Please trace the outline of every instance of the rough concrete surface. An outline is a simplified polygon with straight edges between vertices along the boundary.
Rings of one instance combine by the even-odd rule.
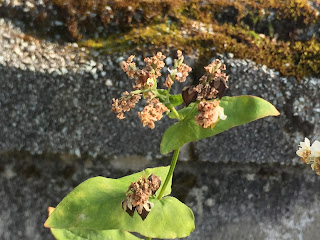
[[[158,123],[155,130],[143,128],[136,114],[143,106],[127,114],[127,120],[119,121],[111,111],[111,100],[130,88],[132,82],[118,69],[118,63],[125,58],[119,55],[108,56],[94,51],[90,53],[74,44],[59,44],[47,41],[25,40],[24,33],[6,19],[0,19],[0,201],[0,239],[7,240],[17,239],[32,240],[53,239],[43,224],[46,218],[48,206],[54,206],[77,185],[92,176],[119,177],[147,167],[169,164],[168,159],[161,159],[159,148],[161,135],[171,122],[168,118]],[[267,118],[230,130],[215,137],[188,145],[184,150],[182,158],[190,161],[178,163],[174,179],[173,194],[193,209],[196,217],[196,230],[188,239],[258,239],[268,240],[275,239],[306,240],[317,239],[319,235],[320,182],[309,166],[301,166],[295,153],[298,144],[306,136],[313,140],[320,139],[319,117],[320,113],[319,88],[319,78],[306,78],[300,86],[294,78],[283,78],[275,71],[246,60],[235,59],[229,54],[216,56],[226,62],[230,79],[227,95],[251,94],[263,97],[275,105],[281,113],[281,117]],[[143,60],[142,56],[137,56],[138,64]]]

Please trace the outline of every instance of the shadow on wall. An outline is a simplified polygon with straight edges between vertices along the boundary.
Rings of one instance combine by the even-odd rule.
[[[25,71],[15,68],[0,66],[1,75],[0,112],[0,151],[21,150],[26,150],[32,153],[53,152],[90,152],[94,155],[101,153],[109,156],[115,154],[119,155],[131,154],[144,155],[150,153],[156,154],[160,152],[160,145],[161,133],[168,125],[168,120],[164,122],[154,131],[142,127],[135,111],[129,112],[125,121],[119,121],[111,110],[112,98],[120,96],[124,89],[130,89],[127,85],[122,83],[121,79],[125,78],[125,81],[131,84],[123,73],[118,70],[107,72],[112,78],[114,85],[110,87],[105,84],[106,78],[93,79],[90,73],[59,75],[29,71]]]

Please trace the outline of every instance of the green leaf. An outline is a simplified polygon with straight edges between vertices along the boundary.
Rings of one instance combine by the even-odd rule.
[[[75,228],[69,229],[59,229],[51,228],[51,232],[57,240],[113,240],[117,239],[126,240],[137,240],[141,239],[127,232],[118,230],[102,230],[102,231],[86,229],[79,229]]]
[[[181,94],[177,94],[179,95],[170,95],[169,98],[170,103],[174,106],[177,106],[182,104],[183,103],[183,99]]]
[[[160,148],[162,154],[168,153],[184,145],[185,143],[194,141],[213,136],[234,127],[268,116],[277,116],[280,114],[276,108],[273,105],[261,98],[253,96],[239,96],[235,97],[223,97],[220,102],[220,106],[224,108],[224,112],[227,116],[227,120],[219,120],[215,127],[212,129],[208,128],[204,129],[200,126],[196,124],[194,117],[197,113],[197,108],[193,108],[193,106],[180,110],[178,113],[184,117],[188,114],[183,121],[175,123],[168,128],[163,135]],[[194,109],[190,114],[188,108]]]
[[[164,96],[168,96],[169,94],[168,90],[164,89],[157,89],[158,93]]]
[[[192,103],[178,111],[179,115],[181,119],[185,119],[186,117],[189,118],[196,112],[197,112],[197,108],[196,107],[198,104],[198,102],[194,102],[196,103]],[[174,119],[178,118],[175,116],[177,115],[175,115],[171,112],[168,114],[169,118]]]
[[[154,206],[144,222],[136,212],[132,219],[122,208],[121,203],[126,197],[125,193],[131,182],[136,182],[143,173],[141,172],[118,179],[112,179],[100,177],[91,178],[78,186],[62,200],[46,221],[45,226],[53,228],[66,229],[74,228],[98,230],[106,230],[117,229],[125,231],[136,232],[148,237],[157,238],[180,238],[188,236],[194,229],[194,218],[192,210],[175,198],[171,197],[166,197],[159,200],[153,197],[148,200],[154,204]],[[151,173],[161,177],[163,182],[168,172],[169,167],[161,167],[159,168],[148,169],[144,170],[146,177]],[[171,181],[164,194],[170,194]]]

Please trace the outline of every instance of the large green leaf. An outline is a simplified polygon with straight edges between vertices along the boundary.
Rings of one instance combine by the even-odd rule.
[[[184,145],[185,143],[194,141],[213,136],[234,127],[268,116],[276,116],[280,114],[276,108],[273,105],[261,98],[253,96],[238,96],[236,97],[223,97],[220,102],[220,106],[224,108],[224,111],[227,116],[227,120],[219,120],[213,129],[208,128],[204,129],[200,126],[196,124],[194,117],[197,113],[197,109],[192,105],[185,109],[179,111],[183,117],[187,116],[184,120],[176,123],[169,127],[165,132],[162,138],[161,145],[161,153],[164,154],[168,153]]]
[[[122,208],[121,203],[126,197],[125,193],[131,182],[137,181],[143,173],[141,172],[118,179],[112,179],[100,177],[92,178],[82,183],[63,199],[47,220],[45,224],[47,227],[67,229],[74,228],[100,230],[118,229],[124,231],[137,232],[145,236],[155,238],[179,238],[188,236],[194,229],[194,217],[191,209],[173,197],[165,197],[160,200],[153,198],[148,199],[154,204],[154,206],[144,222],[136,212],[132,219]],[[161,168],[148,169],[144,170],[146,177],[151,173],[161,177],[164,182],[164,180],[169,169],[168,167],[159,167]],[[171,181],[165,193],[169,195],[170,191]]]
[[[141,239],[127,232],[119,230],[101,230],[79,229],[75,228],[69,229],[59,229],[51,228],[51,231],[54,236],[57,240],[119,240],[137,240]]]

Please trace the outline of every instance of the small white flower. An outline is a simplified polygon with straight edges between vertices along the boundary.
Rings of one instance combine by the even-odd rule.
[[[311,152],[310,156],[315,157],[320,157],[320,143],[319,141],[315,141],[310,148]]]
[[[299,148],[296,152],[296,154],[302,158],[305,158],[306,157],[306,153],[310,152],[310,140],[307,138],[306,137],[304,142],[300,142],[300,144]]]
[[[227,117],[228,116],[224,114],[224,108],[223,108],[219,106],[216,107],[216,108],[218,112],[219,117],[221,120],[225,120]]]
[[[171,76],[175,77],[176,76],[180,77],[181,78],[182,77],[182,73],[176,71],[178,70],[176,69],[171,70],[169,67],[168,70]]]

